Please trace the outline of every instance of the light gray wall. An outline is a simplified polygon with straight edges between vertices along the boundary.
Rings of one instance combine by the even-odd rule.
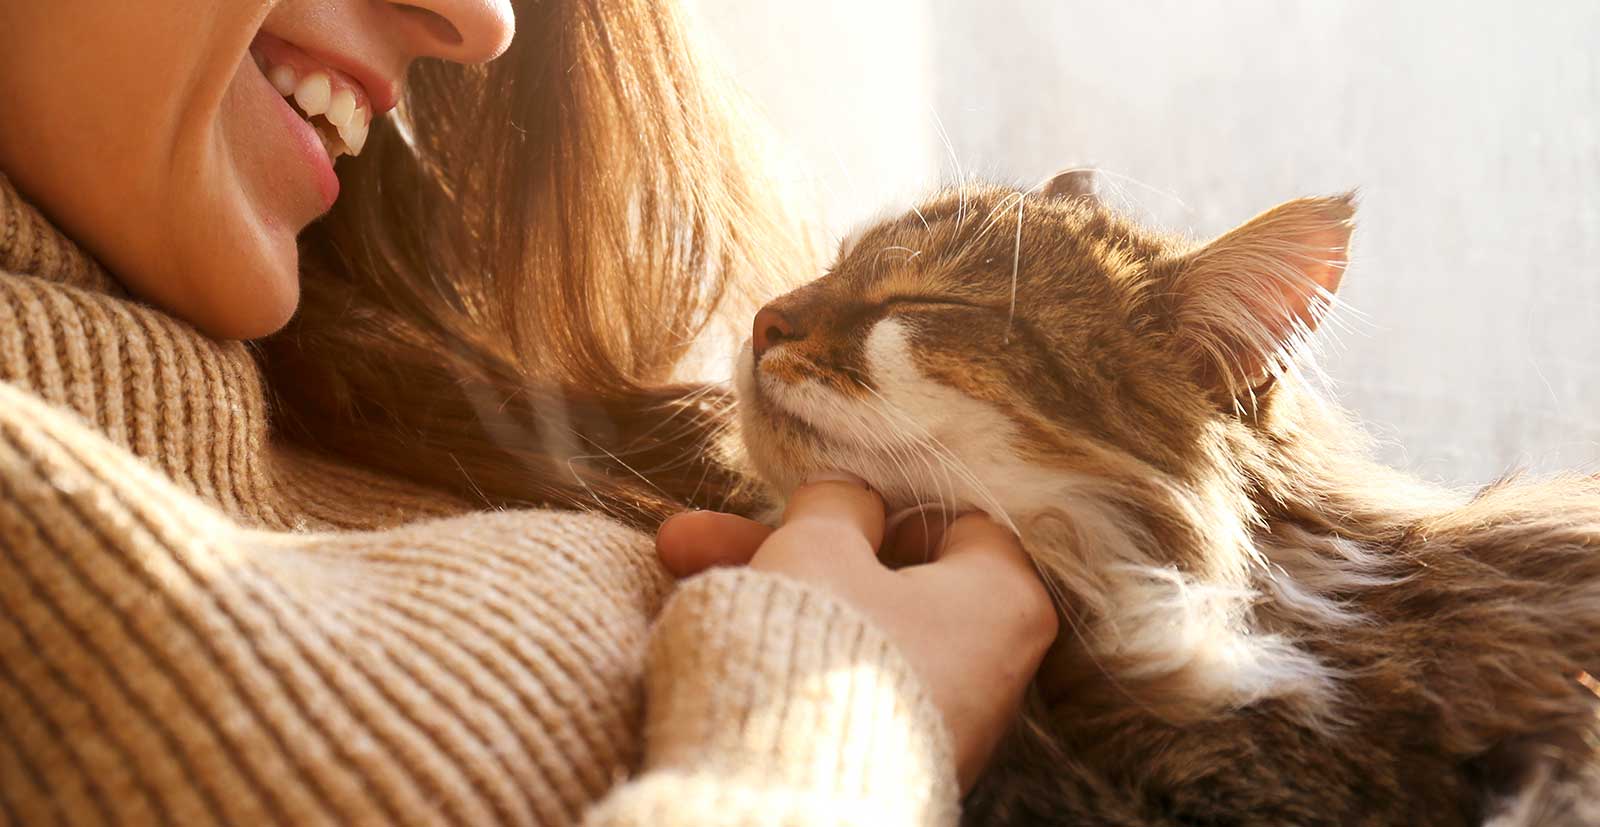
[[[1113,173],[1126,206],[1167,227],[1208,236],[1290,196],[1361,189],[1360,230],[1343,297],[1363,316],[1326,359],[1341,397],[1382,438],[1387,459],[1431,478],[1457,483],[1485,482],[1508,468],[1600,467],[1600,4],[1576,1],[1524,4],[1385,1],[1204,3],[1175,0],[1098,4],[1044,0],[818,0],[803,4],[695,0],[735,72],[794,151],[796,177],[814,186],[828,224],[837,231],[955,175],[956,161],[968,173],[1029,183],[1068,163],[1091,162]]]

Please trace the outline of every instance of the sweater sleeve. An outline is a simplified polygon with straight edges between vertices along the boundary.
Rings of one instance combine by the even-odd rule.
[[[646,537],[598,516],[550,512],[479,513],[374,531],[282,533],[244,528],[66,412],[0,380],[0,824],[165,825],[806,824],[937,824],[953,820],[954,787],[939,722],[906,665],[874,629],[845,606],[795,582],[749,572],[716,572],[684,584],[650,628],[667,583]],[[644,772],[618,784],[643,759]]]
[[[781,576],[742,569],[714,570],[686,582],[671,599],[656,624],[646,663],[645,757],[641,775],[618,789],[588,816],[587,827],[762,825],[953,825],[958,813],[957,785],[943,722],[910,665],[865,617],[821,590]]]
[[[69,414],[0,380],[0,825],[405,825],[574,824],[637,761],[638,677],[651,612],[666,581],[649,556],[649,539],[599,516],[552,512],[479,513],[373,531],[288,533],[250,530],[182,489]]]

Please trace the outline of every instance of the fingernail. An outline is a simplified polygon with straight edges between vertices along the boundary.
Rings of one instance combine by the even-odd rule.
[[[803,481],[802,485],[810,485],[825,482],[840,482],[864,488],[869,488],[866,482],[858,476],[847,472],[839,471],[823,471],[810,473]]]

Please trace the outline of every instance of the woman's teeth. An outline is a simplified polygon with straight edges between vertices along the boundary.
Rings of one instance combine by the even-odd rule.
[[[370,109],[360,105],[356,94],[327,72],[312,71],[300,77],[293,66],[279,64],[269,68],[266,74],[271,85],[283,96],[289,99],[315,128],[332,160],[344,154],[355,156],[360,154],[367,138],[372,115]]]
[[[328,76],[319,72],[313,72],[300,81],[294,92],[295,101],[307,116],[323,115],[327,110],[331,95],[331,81]]]

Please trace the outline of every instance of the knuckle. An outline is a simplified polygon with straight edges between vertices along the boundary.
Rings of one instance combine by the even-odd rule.
[[[814,550],[833,550],[843,548],[852,548],[866,541],[862,532],[856,527],[847,522],[830,518],[802,518],[785,525],[780,531],[790,544]]]
[[[1060,618],[1054,601],[1036,575],[1031,575],[1031,581],[1017,602],[1020,625],[1024,634],[1033,639],[1053,639],[1059,630]]]
[[[870,544],[861,532],[850,525],[830,520],[803,520],[788,524],[777,531],[769,542],[771,557],[786,560],[797,560],[807,564],[857,557],[870,552]]]
[[[989,536],[990,534],[1005,531],[1002,527],[983,512],[969,512],[959,516],[952,522],[950,530],[954,532],[959,532],[963,535],[978,536]]]
[[[1060,620],[1059,616],[1053,605],[1047,603],[1038,610],[1029,612],[1029,630],[1036,639],[1053,640],[1059,632]]]
[[[953,545],[979,548],[986,552],[1009,552],[1020,553],[1022,548],[1020,541],[1008,528],[990,519],[986,514],[980,512],[961,516],[951,526],[948,532],[949,542]]]

